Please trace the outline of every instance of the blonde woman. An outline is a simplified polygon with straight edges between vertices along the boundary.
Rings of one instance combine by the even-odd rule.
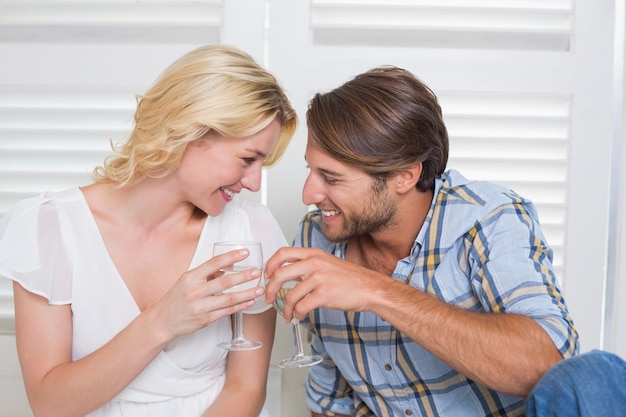
[[[232,353],[215,345],[232,337],[230,315],[262,301],[263,289],[259,287],[239,292],[220,295],[224,288],[259,277],[249,272],[223,277],[215,276],[218,269],[246,256],[235,252],[211,258],[212,242],[231,237],[262,241],[266,258],[286,243],[279,226],[266,207],[236,198],[241,190],[259,191],[262,167],[271,165],[279,159],[296,129],[297,117],[278,81],[242,51],[221,44],[197,48],[173,63],[138,101],[134,129],[125,143],[115,147],[113,155],[94,171],[95,183],[59,192],[49,192],[20,202],[0,221],[0,274],[14,280],[17,347],[29,401],[35,416],[138,416],[162,417],[257,416],[266,414],[263,408],[268,365],[274,332],[275,312],[260,306],[263,313],[245,315],[245,336],[263,342],[263,349]]]

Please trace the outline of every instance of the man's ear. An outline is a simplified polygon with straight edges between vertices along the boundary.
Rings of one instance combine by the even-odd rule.
[[[421,162],[413,166],[405,169],[399,172],[394,179],[396,191],[399,193],[405,193],[416,188],[416,185],[420,178],[423,168],[422,162]]]

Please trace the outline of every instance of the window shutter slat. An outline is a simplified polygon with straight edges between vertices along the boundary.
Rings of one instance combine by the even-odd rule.
[[[319,45],[396,46],[450,48],[461,48],[568,51],[571,45],[573,12],[571,1],[556,1],[546,5],[533,0],[513,2],[505,4],[487,1],[468,4],[458,1],[393,1],[384,3],[368,1],[329,1],[313,0],[312,21],[314,43]]]
[[[221,1],[214,0],[192,1],[104,1],[32,1],[0,5],[0,40],[7,42],[30,42],[53,43],[61,42],[124,43],[130,42],[141,43],[198,43],[219,41],[222,20],[221,15]]]
[[[125,138],[132,126],[132,118],[135,106],[135,95],[129,91],[109,91],[61,89],[52,90],[29,88],[18,90],[4,88],[0,93],[0,217],[18,200],[48,190],[58,190],[89,183],[92,170],[96,165],[100,165],[105,157],[111,153],[109,140],[117,142]]]

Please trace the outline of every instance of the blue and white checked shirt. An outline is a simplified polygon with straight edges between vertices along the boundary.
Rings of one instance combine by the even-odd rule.
[[[470,182],[457,172],[450,169],[437,181],[432,205],[409,256],[398,261],[392,277],[464,309],[497,313],[516,313],[531,317],[544,328],[564,357],[570,357],[578,351],[578,336],[563,299],[552,267],[552,253],[540,229],[535,209],[531,202],[505,188],[485,182]],[[330,415],[334,413],[361,416],[515,416],[524,414],[524,399],[498,393],[467,379],[376,315],[368,312],[353,313],[321,308],[312,312],[304,323],[313,333],[312,350],[325,358],[324,363],[310,368],[306,386],[308,406],[315,412]],[[345,258],[345,244],[336,244],[326,241],[319,228],[320,212],[314,211],[305,216],[293,246],[321,248],[338,257]]]

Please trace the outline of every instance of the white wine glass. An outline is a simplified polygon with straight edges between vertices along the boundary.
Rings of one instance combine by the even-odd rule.
[[[299,320],[293,316],[291,321],[294,349],[295,353],[292,357],[279,361],[278,366],[282,368],[300,368],[315,365],[322,362],[322,357],[315,355],[308,355],[304,353]],[[285,299],[289,290],[295,287],[300,282],[297,280],[290,280],[283,283],[277,294],[273,305],[282,316]]]
[[[246,241],[223,241],[214,243],[213,250],[213,257],[234,250],[247,249],[249,254],[246,258],[220,270],[224,275],[236,273],[246,270],[253,269],[263,270],[263,261],[262,248],[260,242]],[[238,311],[233,314],[234,326],[234,335],[232,340],[218,344],[217,346],[233,351],[243,351],[257,349],[262,347],[262,343],[257,341],[252,341],[245,338],[243,331],[243,315],[242,311]],[[223,291],[223,293],[227,293],[245,290],[259,285],[261,278],[241,283]]]

